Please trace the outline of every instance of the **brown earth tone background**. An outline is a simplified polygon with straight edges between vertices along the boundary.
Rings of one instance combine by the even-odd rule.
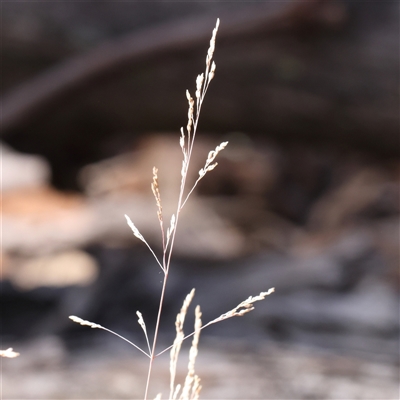
[[[209,151],[226,139],[230,145],[218,156],[219,167],[209,173],[194,194],[181,218],[161,328],[161,346],[173,341],[175,316],[186,294],[195,286],[195,302],[201,305],[205,322],[232,308],[242,300],[274,286],[277,290],[245,317],[212,326],[202,334],[198,372],[203,381],[205,399],[391,399],[399,398],[399,91],[399,12],[396,2],[314,1],[266,3],[223,3],[219,2],[149,3],[2,3],[2,161],[1,334],[2,348],[14,347],[22,356],[2,362],[3,399],[141,398],[146,364],[136,352],[105,333],[74,325],[68,318],[72,313],[115,330],[139,344],[145,344],[134,313],[140,309],[149,327],[154,323],[160,289],[159,269],[142,244],[134,238],[122,214],[128,214],[158,254],[160,236],[150,184],[154,164],[159,168],[160,188],[166,214],[173,212],[180,173],[179,127],[186,124],[186,89],[194,91],[196,75],[202,71],[208,43],[217,16],[222,20],[215,55],[217,71],[204,104],[190,178],[193,182]],[[167,360],[160,359],[153,390],[167,392]]]

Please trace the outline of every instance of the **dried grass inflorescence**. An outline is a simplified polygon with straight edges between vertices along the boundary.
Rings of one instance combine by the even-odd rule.
[[[181,182],[176,211],[170,218],[170,223],[165,233],[163,211],[158,178],[158,169],[154,166],[151,187],[157,207],[157,216],[161,230],[162,244],[162,257],[158,257],[129,217],[125,215],[126,220],[134,235],[148,247],[164,274],[163,284],[160,299],[157,319],[152,344],[150,343],[145,322],[141,313],[137,310],[138,322],[147,340],[148,352],[116,333],[98,324],[70,315],[71,320],[81,325],[104,330],[113,334],[131,344],[149,358],[149,365],[144,398],[147,400],[149,389],[154,359],[170,349],[170,400],[198,400],[201,388],[200,379],[195,373],[195,363],[198,352],[199,339],[201,330],[212,324],[237,316],[242,316],[254,309],[254,303],[263,299],[274,291],[273,287],[257,296],[251,296],[236,307],[202,326],[200,306],[195,307],[195,324],[193,332],[185,336],[183,328],[186,315],[195,293],[194,289],[187,295],[175,322],[176,336],[173,344],[156,354],[156,346],[165,293],[174,243],[181,211],[201,179],[217,166],[216,157],[227,146],[228,142],[223,142],[208,154],[204,167],[200,169],[198,177],[189,190],[186,189],[186,181],[198,125],[201,108],[209,85],[215,75],[216,65],[213,58],[219,21],[218,19],[210,41],[211,42],[207,53],[205,72],[197,76],[196,82],[195,101],[188,90],[185,95],[188,101],[188,120],[185,128],[181,127],[179,143],[183,156],[181,172]],[[192,344],[189,353],[188,371],[183,384],[175,384],[178,359],[183,340],[193,336]],[[155,399],[161,400],[161,393]]]
[[[176,336],[170,352],[170,399],[174,399],[175,391],[181,389],[175,387],[175,382],[176,370],[178,358],[182,343],[184,339],[184,334],[183,327],[188,308],[194,296],[195,290],[193,289],[186,297],[183,303],[183,305],[180,311],[177,315],[175,324],[176,332]]]
[[[76,316],[69,316],[69,319],[83,326],[87,326],[92,328],[95,329],[101,329],[106,331],[120,338],[128,343],[150,358],[150,355],[143,350],[138,346],[124,337],[113,331],[100,325],[83,319]],[[139,318],[139,323],[141,326],[140,316]],[[146,330],[144,329],[145,333],[147,338]],[[143,320],[143,324],[144,326],[144,322]]]
[[[201,390],[200,379],[195,373],[195,362],[198,352],[198,346],[201,327],[202,324],[200,307],[197,305],[195,312],[195,322],[194,331],[195,333],[189,353],[188,371],[183,386],[180,384],[175,385],[176,372],[179,354],[184,337],[183,327],[188,308],[194,296],[195,289],[193,289],[186,297],[180,312],[177,316],[175,325],[176,327],[176,336],[170,352],[170,400],[195,400],[199,398],[200,390]]]
[[[19,353],[14,351],[11,347],[5,350],[0,350],[0,357],[9,358],[14,358],[19,356],[21,354]]]
[[[158,181],[158,169],[155,167],[153,167],[153,181],[151,186],[153,194],[155,198],[157,207],[158,208],[157,215],[160,222],[162,224],[163,219],[162,216],[162,205]],[[163,230],[162,225],[161,227]]]
[[[269,295],[275,291],[275,288],[271,288],[266,292],[262,292],[257,296],[251,296],[242,302],[234,308],[226,313],[223,314],[219,317],[212,321],[208,323],[208,325],[225,320],[232,317],[241,316],[253,310],[254,310],[254,304],[255,302],[263,300]]]

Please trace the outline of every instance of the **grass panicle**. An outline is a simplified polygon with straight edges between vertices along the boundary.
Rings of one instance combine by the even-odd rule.
[[[169,225],[165,233],[163,211],[158,176],[158,169],[154,166],[151,189],[155,199],[162,240],[162,257],[158,257],[129,217],[125,215],[126,220],[135,237],[142,241],[149,249],[164,274],[156,323],[154,329],[153,342],[150,343],[145,322],[141,313],[137,310],[138,323],[144,333],[147,342],[148,352],[113,331],[98,324],[73,316],[68,317],[73,321],[81,325],[104,330],[109,332],[129,343],[149,358],[149,363],[144,398],[148,398],[154,360],[166,351],[170,350],[170,400],[198,400],[201,388],[200,379],[195,372],[195,363],[198,352],[199,339],[201,330],[212,324],[234,317],[243,315],[253,310],[255,302],[260,301],[273,292],[273,288],[256,296],[251,296],[232,309],[204,325],[201,319],[202,314],[199,305],[195,309],[195,322],[193,332],[185,336],[183,328],[188,309],[193,299],[195,291],[194,289],[187,295],[175,321],[176,335],[172,345],[157,353],[156,348],[166,288],[177,229],[181,211],[201,179],[218,165],[215,160],[220,152],[227,146],[229,142],[223,142],[209,152],[203,168],[199,171],[197,180],[187,189],[187,179],[202,105],[210,83],[215,75],[216,65],[213,59],[219,23],[218,19],[211,38],[209,48],[207,53],[205,71],[197,76],[196,83],[195,100],[187,89],[186,93],[188,108],[186,130],[183,126],[180,131],[179,144],[181,148],[183,157],[182,161],[180,189],[175,213],[171,216]],[[178,359],[183,341],[189,337],[193,337],[189,355],[188,370],[183,384],[176,384],[176,379]],[[158,394],[156,399],[161,400],[162,396]]]
[[[174,399],[174,396],[176,396],[175,378],[176,374],[176,369],[178,361],[178,357],[184,337],[184,333],[183,329],[184,323],[188,308],[194,296],[195,289],[192,290],[186,297],[183,303],[182,307],[180,311],[177,315],[175,323],[176,333],[175,339],[171,349],[170,356],[170,399]]]

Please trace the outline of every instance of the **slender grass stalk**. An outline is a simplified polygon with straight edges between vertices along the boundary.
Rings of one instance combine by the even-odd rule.
[[[165,294],[168,275],[167,271],[164,276],[163,284],[161,293],[159,306],[157,318],[154,335],[149,364],[147,377],[145,391],[144,400],[147,400],[152,370],[153,364],[156,357],[155,353],[158,336],[163,305]]]
[[[219,25],[219,19],[218,19],[211,38],[206,60],[206,69],[204,74],[199,75],[196,81],[196,111],[194,108],[194,101],[188,90],[186,92],[189,108],[188,106],[187,138],[185,142],[185,133],[183,128],[181,128],[181,138],[180,143],[183,154],[183,158],[181,174],[181,183],[177,206],[176,213],[172,215],[170,226],[167,232],[167,241],[166,243],[162,221],[161,197],[158,188],[158,180],[156,172],[153,171],[153,179],[152,188],[158,208],[158,217],[162,233],[163,247],[163,263],[162,268],[164,272],[164,277],[155,329],[147,379],[144,399],[147,399],[153,365],[154,361],[162,311],[170,266],[180,214],[184,205],[200,179],[204,176],[207,171],[206,168],[184,199],[186,185],[187,175],[190,163],[202,105],[209,85],[214,75],[216,67],[212,59],[215,47],[216,36]]]
[[[213,324],[232,317],[241,316],[253,310],[255,302],[262,300],[275,290],[273,288],[256,296],[251,296],[234,308],[202,326],[200,306],[195,307],[195,324],[193,332],[185,336],[183,330],[183,326],[186,314],[194,295],[194,289],[188,294],[176,319],[176,337],[172,345],[157,353],[156,350],[161,318],[172,256],[181,211],[201,179],[218,165],[215,161],[218,154],[227,146],[228,142],[223,142],[208,154],[204,167],[200,169],[198,177],[189,190],[186,190],[187,177],[198,127],[201,108],[210,83],[215,74],[216,65],[213,59],[216,37],[219,25],[218,19],[211,38],[206,60],[205,72],[199,75],[196,80],[195,101],[187,90],[186,95],[188,102],[188,119],[186,130],[182,127],[180,131],[181,135],[179,143],[182,151],[183,157],[181,172],[181,181],[176,210],[170,220],[169,226],[165,232],[161,197],[158,180],[158,170],[154,166],[151,187],[157,206],[157,215],[161,231],[162,249],[162,259],[158,257],[129,217],[125,215],[126,220],[134,235],[147,246],[164,274],[152,344],[149,339],[145,322],[141,313],[137,310],[138,322],[144,333],[147,342],[148,352],[115,332],[98,324],[84,320],[75,316],[70,316],[71,320],[82,325],[105,330],[126,341],[148,357],[149,362],[144,396],[144,400],[148,399],[152,373],[155,359],[170,349],[170,400],[197,400],[201,389],[200,378],[195,374],[194,366],[198,350],[199,337],[201,330]],[[175,384],[177,362],[182,342],[189,337],[193,337],[192,345],[189,354],[188,372],[183,386]],[[161,393],[155,398],[161,400]]]

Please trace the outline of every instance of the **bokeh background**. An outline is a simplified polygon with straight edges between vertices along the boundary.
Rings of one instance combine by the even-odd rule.
[[[1,348],[13,347],[22,354],[18,358],[2,361],[3,399],[142,398],[147,359],[108,333],[74,325],[67,317],[72,314],[103,325],[142,345],[146,345],[135,314],[140,309],[151,332],[157,311],[162,278],[158,266],[144,245],[133,236],[122,214],[128,214],[158,255],[161,251],[156,208],[150,187],[153,165],[159,168],[160,188],[166,215],[172,214],[178,193],[181,163],[179,128],[186,125],[187,108],[186,89],[194,93],[196,76],[203,71],[209,39],[218,16],[221,20],[215,55],[217,70],[203,107],[190,177],[193,182],[209,151],[225,140],[230,144],[218,157],[219,166],[204,178],[182,214],[163,315],[160,348],[173,341],[175,317],[187,292],[196,287],[195,303],[201,305],[205,323],[232,308],[246,298],[275,286],[277,291],[244,317],[223,322],[203,331],[197,370],[203,381],[203,399],[394,399],[399,397],[399,30],[398,3],[308,0],[282,2],[5,2],[1,3],[2,63],[2,145]],[[153,385],[154,394],[168,389],[168,359],[160,358]]]

